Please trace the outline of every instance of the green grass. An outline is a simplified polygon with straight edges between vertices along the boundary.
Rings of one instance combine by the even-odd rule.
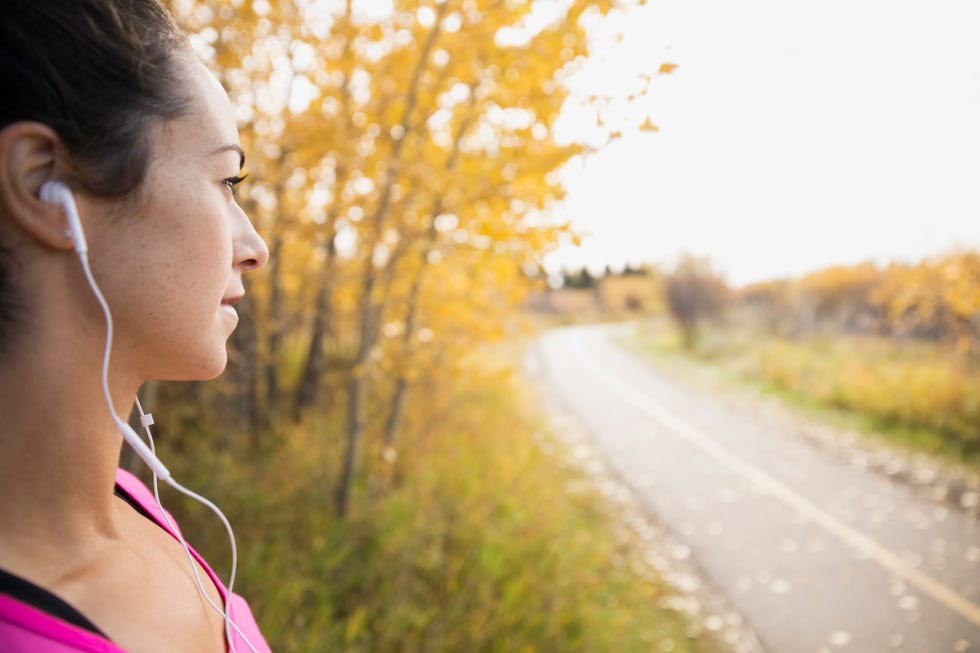
[[[476,365],[470,374],[444,386],[416,389],[397,464],[384,464],[370,443],[365,452],[369,468],[358,480],[353,517],[343,521],[333,516],[331,496],[339,458],[340,415],[325,415],[279,432],[267,458],[250,462],[243,442],[217,452],[203,440],[174,460],[177,477],[219,501],[236,527],[241,554],[239,590],[248,597],[274,651],[399,651],[668,651],[690,653],[720,650],[708,640],[688,637],[689,626],[681,615],[663,606],[668,595],[664,586],[635,570],[643,565],[640,546],[619,523],[616,513],[596,491],[567,491],[590,486],[581,475],[534,444],[552,437],[521,380],[508,370]],[[210,514],[169,498],[193,543],[219,559],[228,547]]]
[[[884,338],[832,335],[796,340],[768,338],[746,330],[713,328],[702,333],[695,350],[686,352],[672,326],[663,317],[645,321],[634,336],[621,339],[621,344],[659,364],[694,379],[747,387],[777,398],[804,410],[812,417],[842,427],[883,436],[887,442],[908,449],[926,452],[967,467],[980,466],[980,367],[939,346],[925,343],[901,343]]]

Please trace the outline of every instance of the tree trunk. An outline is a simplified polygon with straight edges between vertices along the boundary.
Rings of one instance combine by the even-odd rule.
[[[269,268],[268,274],[270,286],[268,313],[269,332],[266,340],[268,356],[264,366],[266,380],[264,410],[263,418],[265,422],[262,426],[267,426],[271,421],[271,417],[276,414],[280,396],[278,357],[281,345],[283,328],[282,317],[282,301],[281,266],[280,257],[283,241],[283,236],[281,230],[276,230],[270,247]]]
[[[264,421],[259,398],[258,375],[258,340],[255,322],[254,299],[247,292],[245,298],[236,306],[239,316],[239,324],[233,335],[235,357],[235,381],[234,386],[236,395],[232,403],[235,407],[235,422],[246,427],[249,432],[253,448],[257,448],[260,443],[260,435]],[[230,436],[234,429],[230,428],[226,430]]]
[[[444,208],[442,196],[436,198],[430,212],[432,222],[426,230],[424,244],[421,252],[419,269],[412,283],[408,298],[403,339],[403,349],[410,354],[418,319],[419,303],[424,276],[428,265],[428,258],[436,242],[438,235],[435,224],[435,220]],[[404,373],[400,373],[396,381],[391,410],[385,424],[384,439],[384,454],[392,460],[396,459],[395,445],[404,415],[404,405],[408,387],[408,379]],[[472,115],[460,122],[453,143],[453,147],[446,163],[447,170],[454,171],[459,161],[459,147],[462,139],[472,122]],[[473,94],[473,85],[470,89],[470,98]]]
[[[368,298],[368,305],[362,308],[362,321],[359,347],[351,368],[348,387],[347,426],[347,437],[341,473],[336,492],[336,506],[338,515],[342,517],[348,516],[350,507],[350,496],[359,455],[364,423],[364,409],[367,391],[367,361],[377,335],[376,317],[377,309],[369,303],[376,274],[369,268],[362,297]]]
[[[324,354],[324,339],[330,328],[329,303],[331,283],[324,280],[318,290],[314,304],[314,313],[309,344],[294,403],[292,417],[295,422],[299,421],[304,411],[314,403],[322,373]]]
[[[437,19],[420,53],[410,82],[405,105],[400,122],[404,135],[393,143],[391,161],[385,173],[380,195],[371,223],[373,230],[360,297],[361,326],[357,353],[351,371],[349,385],[346,444],[341,474],[336,492],[337,514],[345,518],[349,512],[350,495],[363,432],[368,357],[377,337],[377,323],[380,311],[373,298],[377,275],[371,254],[383,231],[382,227],[390,204],[392,187],[395,181],[401,150],[407,139],[410,122],[417,100],[422,73],[429,59],[441,28],[441,19],[449,3],[441,3],[437,10]]]
[[[392,399],[392,407],[385,425],[384,440],[385,454],[389,455],[393,454],[397,438],[397,434],[400,430],[404,412],[404,404],[408,386],[408,380],[406,374],[402,372],[397,378],[394,393]],[[410,289],[403,341],[403,347],[408,354],[411,350],[411,342],[415,333],[418,316],[418,307],[425,267],[422,267],[417,274]]]

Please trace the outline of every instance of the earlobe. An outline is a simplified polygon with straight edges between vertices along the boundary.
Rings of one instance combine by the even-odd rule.
[[[59,171],[58,160],[65,157],[63,145],[55,132],[45,125],[34,122],[17,122],[0,130],[0,212],[17,229],[47,246],[58,249],[72,249],[72,241],[64,236],[68,226],[65,212],[61,207],[41,200],[39,194],[43,183],[58,176]]]

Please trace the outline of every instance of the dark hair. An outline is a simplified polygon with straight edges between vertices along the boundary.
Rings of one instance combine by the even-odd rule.
[[[0,129],[17,121],[37,121],[53,128],[74,158],[76,178],[71,181],[92,194],[109,197],[123,196],[137,188],[144,176],[150,159],[149,127],[155,119],[173,119],[187,112],[191,98],[180,87],[177,62],[178,53],[186,47],[186,38],[168,12],[155,0],[5,0],[0,28]]]
[[[187,113],[192,99],[182,87],[179,71],[179,55],[188,48],[185,36],[166,9],[155,0],[4,0],[0,25],[0,130],[20,120],[43,123],[55,131],[71,155],[69,184],[95,196],[124,197],[134,191],[144,179],[151,158],[150,127],[156,121],[176,118]],[[0,257],[0,338],[5,338],[16,304],[3,261]]]

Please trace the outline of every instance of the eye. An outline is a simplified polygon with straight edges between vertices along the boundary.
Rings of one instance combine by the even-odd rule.
[[[246,174],[227,178],[221,181],[231,190],[233,196],[237,197],[237,187],[248,175]]]

